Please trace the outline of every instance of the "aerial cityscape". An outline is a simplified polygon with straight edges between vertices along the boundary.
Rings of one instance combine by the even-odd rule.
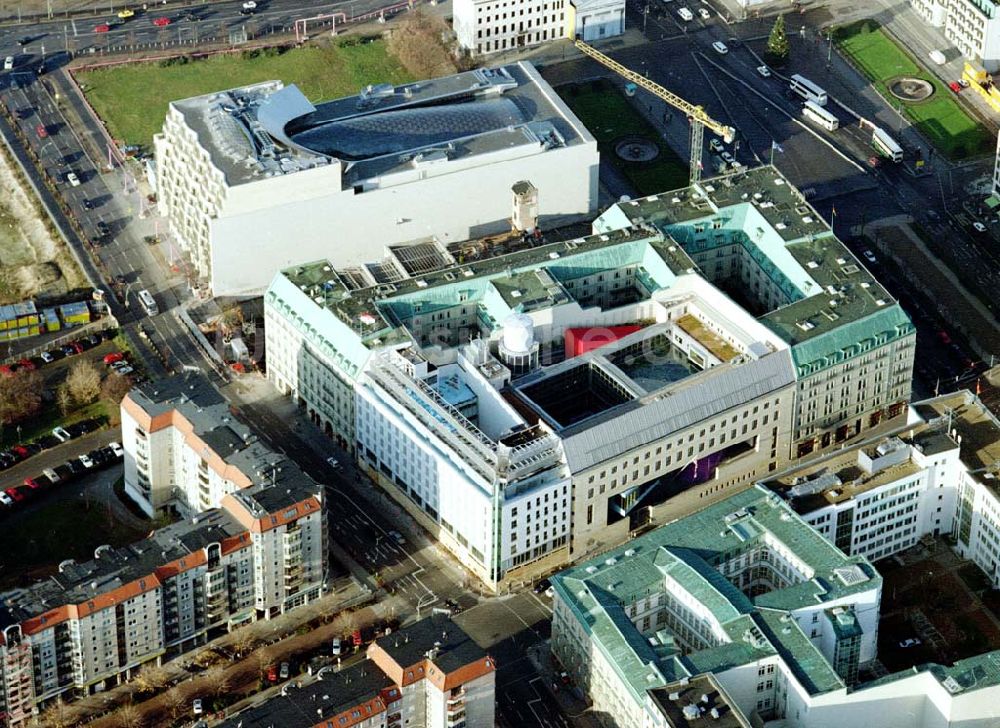
[[[0,0],[0,728],[844,728],[1000,728],[1000,265],[1000,4],[988,0],[552,0],[162,0],[158,3]]]

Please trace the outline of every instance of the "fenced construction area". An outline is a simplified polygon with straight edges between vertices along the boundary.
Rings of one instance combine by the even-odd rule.
[[[895,107],[944,155],[953,159],[961,159],[993,151],[994,143],[986,129],[962,109],[950,89],[930,73],[925,70],[874,21],[865,20],[835,29],[833,37],[841,53],[869,78],[882,96]],[[889,83],[903,77],[920,79],[932,85],[934,91],[927,99],[916,101],[896,100],[889,91]]]

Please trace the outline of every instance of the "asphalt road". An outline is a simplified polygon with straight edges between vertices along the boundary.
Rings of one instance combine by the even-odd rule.
[[[78,56],[85,54],[124,53],[153,48],[174,48],[212,43],[228,43],[245,33],[251,39],[268,34],[294,32],[295,20],[342,12],[337,22],[363,17],[400,3],[383,0],[340,0],[336,2],[312,3],[305,0],[261,0],[254,15],[240,15],[242,1],[206,4],[168,3],[148,3],[149,10],[142,10],[144,3],[129,3],[137,14],[120,25],[101,32],[94,30],[118,21],[117,14],[108,11],[78,14],[25,25],[0,26],[0,55],[16,55],[16,69],[33,66],[56,51],[68,51]],[[171,23],[159,27],[153,21],[167,18]],[[315,34],[320,26],[312,24]],[[29,41],[22,45],[17,42],[22,39]],[[118,10],[123,6],[115,3]]]

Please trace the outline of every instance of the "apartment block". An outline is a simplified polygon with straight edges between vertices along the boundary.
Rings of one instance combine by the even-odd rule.
[[[1000,718],[1000,673],[994,668],[1000,654],[990,653],[946,666],[931,664],[865,682],[859,681],[858,667],[875,658],[882,578],[863,556],[847,556],[805,523],[780,497],[759,486],[730,497],[554,576],[553,653],[611,726],[675,726],[665,708],[694,725],[712,725],[712,720],[727,719],[733,725],[781,725],[790,728],[833,728],[856,724],[875,728],[936,727],[988,728]],[[719,693],[693,702],[681,692],[710,678]]]
[[[278,269],[325,257],[340,265],[368,263],[389,247],[423,237],[452,241],[510,229],[510,187],[528,178],[539,192],[537,223],[543,227],[581,219],[596,210],[599,155],[595,139],[529,63],[521,62],[393,87],[387,84],[365,86],[358,95],[312,104],[297,87],[271,81],[171,102],[162,131],[154,140],[159,204],[168,218],[170,233],[190,260],[199,280],[216,295],[260,295]]]
[[[221,724],[222,728],[267,728],[280,725],[284,728],[434,728],[489,727],[494,725],[495,701],[495,663],[457,625],[446,618],[433,616],[381,638],[369,646],[365,660],[341,670],[321,669],[317,682],[300,689],[295,689],[242,712]]]
[[[326,588],[328,556],[324,489],[288,460],[267,458],[268,470],[227,481],[241,485],[222,496],[219,507],[191,509],[184,505],[184,519],[151,533],[146,539],[122,548],[97,547],[92,560],[80,564],[68,559],[59,565],[58,573],[42,581],[0,594],[0,726],[21,726],[48,702],[92,693],[128,679],[140,665],[177,655],[250,620],[268,618],[320,597]],[[140,444],[162,425],[199,439],[196,445],[163,444],[165,450],[191,445],[207,460],[216,459],[206,442],[245,443],[244,437],[210,435],[218,427],[236,426],[208,381],[200,375],[185,375],[132,391],[122,403],[123,415],[132,417],[131,437],[126,446],[126,457],[135,472],[160,473],[158,466],[142,472],[137,466],[142,452]],[[165,491],[154,474],[145,492],[152,494]],[[184,467],[161,476],[179,484]],[[155,448],[145,451],[151,464],[158,465]],[[189,473],[198,489],[198,468]]]
[[[983,66],[990,74],[1000,70],[1000,20],[997,3],[992,0],[911,0],[911,5],[915,12],[930,25],[941,30],[945,38],[956,47],[965,58]]]
[[[900,308],[776,169],[763,167],[643,199],[615,204],[594,221],[592,235],[555,242],[526,233],[460,242],[420,241],[392,248],[380,261],[340,269],[328,260],[286,269],[276,276],[264,298],[268,379],[307,410],[312,421],[353,454],[369,475],[488,585],[522,581],[627,540],[633,532],[675,519],[781,470],[799,458],[842,448],[905,421],[912,369],[914,327]]]

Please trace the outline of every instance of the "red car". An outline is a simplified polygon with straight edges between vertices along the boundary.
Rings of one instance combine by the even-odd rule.
[[[16,445],[9,449],[21,459],[27,458],[31,455],[30,451],[25,447],[21,445]]]
[[[104,356],[103,359],[104,364],[108,366],[116,362],[123,361],[124,359],[124,354],[120,352],[113,352]]]
[[[19,367],[31,371],[37,368],[36,364],[30,359],[25,358],[18,361]]]
[[[171,22],[170,18],[164,17],[158,17],[152,21],[155,26],[159,27],[163,27],[168,26]]]
[[[43,139],[48,137],[48,133],[46,127],[42,124],[38,124],[36,127],[36,132],[39,138]]]
[[[12,487],[5,490],[5,491],[15,502],[19,502],[25,500],[25,495],[17,488]]]
[[[16,369],[16,365],[12,364],[7,365],[0,365],[0,375],[10,377],[14,375]]]
[[[34,479],[29,477],[24,479],[24,485],[33,490],[41,489],[41,484]]]
[[[106,24],[101,24],[94,27],[94,33],[104,33],[109,32],[110,26]]]
[[[961,84],[956,81],[948,83],[949,88],[956,93],[960,93],[963,88]]]
[[[270,682],[277,682],[278,678],[277,665],[270,665],[267,669],[267,680]]]
[[[76,354],[81,354],[84,350],[82,344],[78,342],[72,342],[68,345],[73,348]]]

